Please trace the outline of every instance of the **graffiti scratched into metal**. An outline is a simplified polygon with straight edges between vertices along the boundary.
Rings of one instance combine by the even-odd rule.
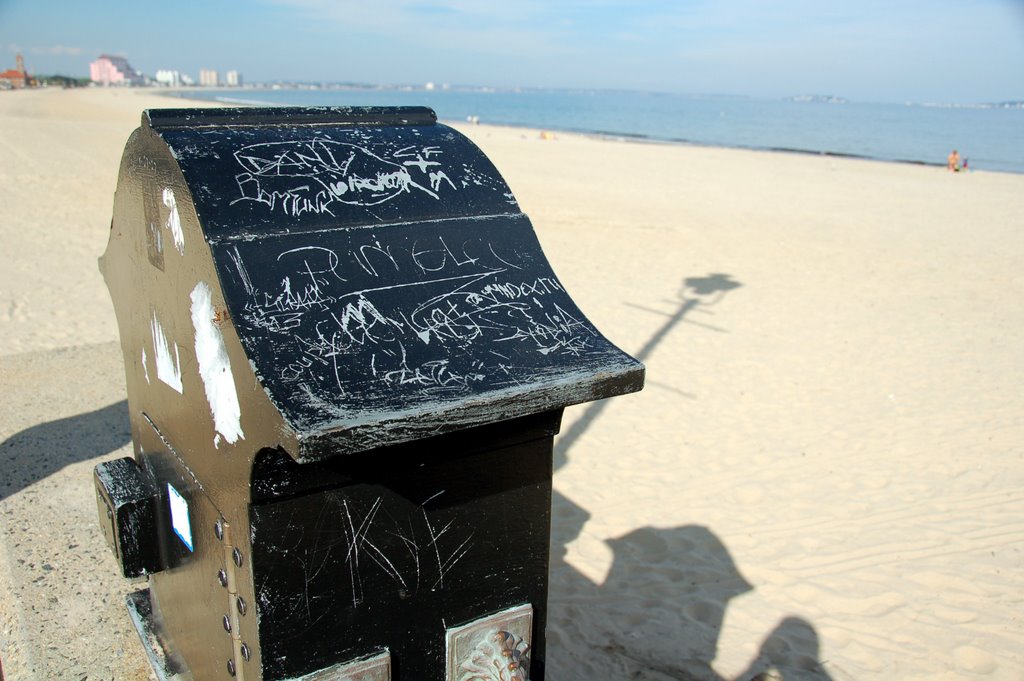
[[[385,203],[404,193],[418,192],[437,200],[441,191],[452,191],[457,188],[438,160],[442,155],[442,150],[435,146],[420,147],[408,146],[393,153],[390,161],[358,144],[323,139],[271,142],[249,145],[235,152],[234,156],[242,170],[235,178],[242,196],[233,202],[256,201],[294,217],[306,213],[325,213],[333,215],[332,206],[336,203],[367,207]]]
[[[411,596],[424,589],[433,591],[445,589],[445,580],[473,548],[474,529],[459,526],[453,518],[436,518],[429,505],[445,493],[442,489],[408,513],[392,512],[385,508],[384,498],[377,497],[367,504],[349,499],[339,493],[329,494],[312,528],[294,517],[288,524],[295,534],[272,549],[291,561],[296,561],[303,574],[304,592],[289,595],[282,601],[291,612],[302,612],[307,623],[312,624],[326,616],[317,606],[310,594],[316,591],[319,580],[339,582],[338,588],[349,592],[353,607],[359,607],[368,597],[367,580],[376,575],[383,575],[402,595]],[[271,610],[276,607],[278,595],[262,594]],[[306,542],[307,534],[312,534],[312,542]]]
[[[362,380],[385,386],[461,391],[492,376],[512,381],[513,357],[523,353],[581,355],[597,333],[578,315],[566,309],[564,287],[552,276],[525,276],[514,253],[503,253],[487,239],[473,239],[455,246],[440,236],[420,238],[405,246],[387,245],[373,240],[353,245],[344,250],[312,245],[284,249],[274,260],[276,279],[255,285],[237,245],[228,255],[248,297],[243,315],[248,324],[299,351],[278,369],[281,380],[297,383],[328,376],[342,394],[352,388],[346,377],[355,353],[366,359]],[[470,347],[483,342],[487,350],[470,354]]]

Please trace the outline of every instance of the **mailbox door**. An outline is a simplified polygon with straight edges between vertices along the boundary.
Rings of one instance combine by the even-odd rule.
[[[288,679],[387,648],[396,680],[446,681],[446,636],[451,628],[518,606],[533,605],[533,633],[529,651],[531,680],[543,681],[550,522],[552,437],[548,436],[510,446],[467,454],[457,448],[459,439],[449,436],[319,464],[295,464],[283,451],[276,454],[283,497],[251,506],[253,566],[265,681]],[[285,488],[305,490],[291,497]]]
[[[165,569],[150,576],[150,594],[157,624],[174,651],[184,662],[195,679],[231,679],[227,661],[234,667],[235,647],[231,632],[226,630],[224,617],[231,614],[227,589],[218,582],[218,572],[227,568],[224,541],[218,538],[215,528],[222,515],[153,427],[140,433],[143,465],[156,481],[161,493],[157,526],[159,547]]]

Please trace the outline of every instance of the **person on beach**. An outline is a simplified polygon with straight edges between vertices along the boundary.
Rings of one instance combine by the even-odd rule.
[[[949,155],[947,159],[947,169],[954,172],[960,172],[960,157],[957,150],[955,148]]]

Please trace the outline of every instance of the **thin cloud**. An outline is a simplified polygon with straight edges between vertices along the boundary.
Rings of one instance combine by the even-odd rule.
[[[472,0],[454,0],[428,3],[406,0],[371,5],[363,2],[319,0],[269,0],[274,4],[291,8],[313,22],[314,31],[339,35],[375,35],[384,41],[380,44],[402,49],[414,47],[435,49],[456,47],[465,53],[508,54],[510,45],[516,45],[516,51],[554,55],[565,53],[564,24],[552,21],[544,3],[527,0],[521,4],[489,3]]]
[[[26,54],[36,56],[80,56],[86,53],[86,50],[80,47],[60,45],[46,46],[21,46],[13,43],[7,45],[7,52]]]
[[[370,31],[391,36],[426,36],[436,30],[457,31],[469,40],[481,33],[505,37],[514,34],[532,43],[575,23],[571,19],[592,9],[623,5],[609,0],[573,0],[566,2],[552,3],[540,0],[520,0],[515,3],[497,3],[481,0],[439,0],[432,2],[417,0],[396,0],[386,3],[371,4],[352,0],[268,0],[271,4],[288,7],[318,21],[330,22],[331,27],[347,32]]]
[[[978,88],[966,85],[988,81],[1004,89],[1013,76],[984,63],[1012,63],[1022,55],[1020,0],[982,0],[966,4],[959,0],[862,0],[849,4],[822,3],[818,0],[735,0],[726,4],[709,0],[522,0],[497,4],[490,0],[395,0],[374,4],[349,0],[261,0],[296,18],[292,29],[320,50],[309,53],[322,61],[324,55],[372,80],[431,80],[502,85],[581,86],[787,94],[823,91],[857,98],[918,96],[916,92],[953,90],[962,80],[963,99]]]

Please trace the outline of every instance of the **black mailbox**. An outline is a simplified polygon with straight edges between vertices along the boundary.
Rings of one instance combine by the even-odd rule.
[[[101,522],[127,576],[146,575],[148,587],[129,596],[129,608],[161,678],[450,681],[544,678],[553,437],[565,406],[640,390],[644,367],[605,340],[575,305],[549,267],[527,218],[498,172],[480,150],[425,108],[147,110],[123,153],[108,247],[100,265],[114,301],[124,356],[135,456],[96,467]]]

